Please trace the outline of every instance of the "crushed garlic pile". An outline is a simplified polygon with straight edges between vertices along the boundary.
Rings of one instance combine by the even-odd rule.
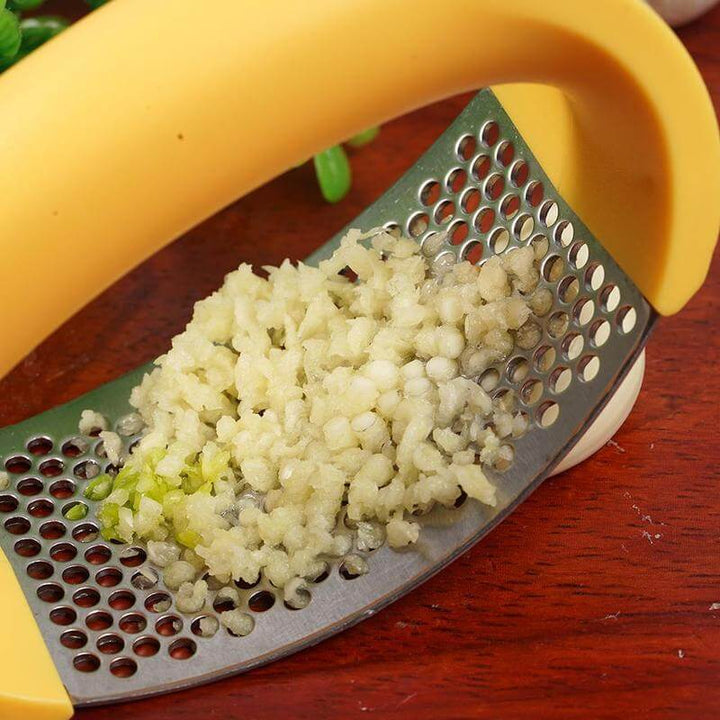
[[[415,242],[377,231],[367,235],[352,230],[332,257],[317,268],[285,262],[262,279],[247,264],[230,274],[218,292],[196,304],[192,321],[133,393],[131,402],[146,424],[145,434],[116,478],[100,477],[93,482],[106,537],[146,541],[151,560],[165,569],[165,583],[178,591],[178,608],[190,612],[201,609],[206,598],[208,574],[221,584],[237,580],[254,583],[261,572],[289,595],[325,570],[325,559],[388,544],[394,548],[417,542],[420,526],[410,518],[438,503],[451,508],[463,492],[488,506],[496,503],[495,489],[482,470],[503,455],[502,438],[522,432],[522,417],[493,402],[476,380],[486,368],[510,354],[534,304],[542,303],[533,249],[524,247],[490,259],[479,268],[463,261],[436,278]],[[366,567],[361,555],[348,557],[358,573]],[[114,456],[119,452],[112,433],[102,433]]]

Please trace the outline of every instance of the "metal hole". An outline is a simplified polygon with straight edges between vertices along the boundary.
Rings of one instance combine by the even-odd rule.
[[[614,312],[619,306],[621,295],[619,288],[614,285],[608,285],[600,292],[600,299],[601,307],[607,312]]]
[[[590,298],[583,298],[577,302],[573,310],[573,315],[577,323],[582,326],[587,325],[593,318],[595,310],[595,304]]]
[[[100,595],[98,591],[92,588],[82,588],[73,594],[73,602],[80,607],[85,608],[95,607],[100,601]]]
[[[511,141],[503,141],[498,146],[495,153],[496,160],[501,166],[508,167],[514,159],[515,153],[515,147]]]
[[[2,495],[0,498],[0,512],[7,513],[14,512],[18,509],[19,505],[18,499],[13,496],[9,495]]]
[[[346,580],[353,580],[361,577],[364,573],[359,571],[359,569],[348,564],[347,559],[341,563],[338,571],[341,577]]]
[[[471,174],[474,179],[479,182],[485,179],[488,175],[492,166],[491,159],[486,155],[479,155],[474,161],[471,168]]]
[[[554,392],[559,394],[565,391],[571,383],[572,379],[572,373],[569,368],[561,366],[555,369],[550,376],[550,387]]]
[[[555,338],[558,338],[564,335],[569,326],[569,315],[563,311],[559,311],[552,314],[549,319],[547,329],[549,335]]]
[[[97,671],[100,666],[100,660],[96,656],[89,653],[83,653],[76,656],[73,660],[73,667],[80,672],[89,673]]]
[[[559,416],[560,410],[559,405],[553,401],[549,401],[542,404],[538,410],[537,415],[538,424],[544,428],[548,428],[556,422]]]
[[[102,611],[96,611],[89,614],[85,621],[88,628],[94,631],[105,631],[113,625],[113,618],[108,612]]]
[[[600,359],[596,356],[584,356],[578,364],[578,369],[581,377],[584,381],[589,382],[595,378],[599,372],[600,368]]]
[[[534,320],[528,320],[516,331],[515,341],[517,346],[525,350],[529,350],[533,348],[539,343],[542,338],[543,333],[539,325]]]
[[[513,234],[519,242],[526,242],[531,236],[535,228],[534,220],[530,214],[521,214],[515,221],[513,227]]]
[[[141,565],[146,561],[147,557],[145,550],[139,547],[131,547],[125,549],[119,554],[120,563],[127,567],[137,567]]]
[[[83,501],[73,501],[63,506],[62,511],[62,516],[71,521],[72,521],[84,518],[87,514],[89,510],[88,506]]]
[[[489,240],[490,249],[496,254],[501,254],[507,250],[510,240],[510,235],[507,229],[503,228],[497,228],[492,234]]]
[[[123,611],[129,609],[135,604],[136,599],[134,594],[127,590],[121,590],[112,594],[109,599],[108,603],[112,609]]]
[[[70,458],[75,458],[85,453],[89,448],[89,443],[83,437],[78,437],[67,441],[63,445],[61,449],[62,454]]]
[[[426,235],[421,244],[423,253],[428,257],[434,257],[439,252],[445,241],[446,237],[444,233],[438,232],[431,232]]]
[[[429,223],[429,217],[426,213],[422,212],[420,213],[416,213],[409,218],[407,226],[409,235],[414,238],[418,238],[428,229]]]
[[[456,209],[455,208],[455,204],[449,200],[443,200],[436,205],[434,212],[434,219],[437,224],[444,224],[449,222],[454,217]]]
[[[465,135],[459,139],[456,148],[457,158],[462,161],[467,161],[473,156],[476,150],[477,143],[474,137],[470,135]]]
[[[119,569],[110,567],[111,568],[104,568],[96,573],[95,578],[96,583],[102,587],[115,587],[122,582],[123,576],[122,572]]]
[[[233,581],[237,588],[244,589],[251,589],[257,586],[260,581],[260,576],[253,582],[248,582],[242,579],[243,578]]]
[[[107,563],[110,559],[112,554],[109,548],[102,546],[95,546],[88,549],[85,553],[85,558],[88,563],[95,565],[99,565]]]
[[[531,207],[537,208],[543,200],[544,194],[544,188],[542,182],[538,181],[532,181],[527,187],[525,193],[526,200]]]
[[[45,499],[39,499],[29,503],[27,510],[32,517],[39,518],[45,518],[52,514],[54,510],[54,504],[52,501]]]
[[[554,233],[555,242],[564,247],[569,246],[574,237],[574,227],[571,222],[564,220],[556,226]]]
[[[494,201],[498,200],[504,191],[505,181],[502,175],[496,173],[492,175],[485,181],[484,188],[485,196],[490,200]]]
[[[467,223],[463,220],[455,220],[447,231],[452,245],[459,245],[467,239],[469,231]]]
[[[130,658],[119,658],[110,662],[110,672],[116,677],[123,679],[131,677],[137,672],[138,667],[136,662]]]
[[[484,206],[475,216],[473,222],[475,228],[479,233],[484,234],[490,231],[494,224],[496,215],[494,210]]]
[[[237,608],[237,603],[231,598],[225,597],[215,598],[215,600],[213,603],[213,609],[215,612],[220,614],[226,612],[231,611]]]
[[[43,483],[37,478],[26,478],[17,483],[17,489],[19,493],[25,496],[32,496],[40,494],[43,491],[44,487]]]
[[[306,579],[314,584],[319,584],[326,580],[330,575],[330,567],[328,563],[324,563],[321,570],[315,576],[307,577]]]
[[[49,552],[51,558],[57,562],[67,562],[74,559],[77,554],[77,550],[74,545],[67,543],[58,543],[51,548]]]
[[[555,201],[547,200],[541,205],[539,213],[539,219],[548,228],[555,224],[559,216],[559,207]]]
[[[157,572],[151,568],[144,568],[144,569],[135,573],[131,578],[131,584],[136,588],[142,590],[149,590],[157,585],[159,578]]]
[[[118,654],[124,650],[125,644],[122,638],[114,634],[107,634],[99,637],[96,643],[96,647],[101,653],[111,655]]]
[[[490,147],[496,144],[500,136],[500,132],[498,123],[494,121],[488,121],[481,130],[480,135],[481,140],[485,146]]]
[[[552,255],[543,262],[542,271],[543,276],[548,282],[553,283],[558,282],[564,273],[565,267],[563,259],[557,255]]]
[[[61,636],[60,641],[65,648],[76,650],[85,647],[87,643],[87,635],[83,632],[76,629],[65,631]]]
[[[31,525],[27,519],[22,517],[12,517],[5,521],[4,526],[8,533],[15,535],[19,535],[27,533],[30,529]]]
[[[26,569],[27,575],[33,579],[38,580],[46,580],[52,576],[54,572],[53,566],[49,563],[45,561],[37,561],[30,563]]]
[[[579,280],[574,276],[566,276],[560,283],[558,287],[558,295],[561,301],[565,303],[570,303],[576,298],[579,293],[580,285]]]
[[[400,238],[402,235],[402,229],[397,223],[393,222],[389,222],[384,224],[383,228],[385,232],[396,238]]]
[[[629,306],[624,306],[617,312],[616,320],[619,330],[624,334],[630,333],[635,327],[637,320],[637,313],[633,307]]]
[[[95,447],[94,452],[96,456],[102,459],[107,459],[107,452],[104,443],[104,441],[100,441]]]
[[[22,474],[28,472],[32,465],[31,461],[27,458],[22,456],[15,456],[6,460],[5,465],[6,471],[12,474]]]
[[[58,603],[64,598],[64,590],[60,585],[53,583],[42,584],[37,590],[36,594],[41,601],[48,603]]]
[[[482,243],[478,242],[472,242],[467,244],[462,252],[462,259],[475,265],[482,259],[484,249]]]
[[[526,405],[531,405],[537,403],[542,396],[544,388],[542,383],[535,378],[524,383],[519,394]]]
[[[171,657],[176,660],[185,660],[195,655],[197,648],[196,642],[188,638],[182,638],[172,642],[168,649],[168,652]]]
[[[287,609],[294,611],[306,608],[312,600],[312,595],[306,588],[300,587],[295,592],[289,601],[284,601],[284,604]]]
[[[14,545],[14,551],[22,557],[35,557],[41,552],[41,545],[36,540],[27,538],[17,541]]]
[[[157,654],[160,649],[160,642],[155,638],[150,636],[146,636],[137,639],[133,644],[133,650],[138,656],[145,657],[151,657]]]
[[[467,180],[467,173],[461,168],[455,168],[447,175],[446,182],[446,188],[448,192],[455,194],[461,191],[465,185]]]
[[[147,626],[147,621],[143,616],[137,613],[131,613],[122,617],[119,622],[119,626],[122,631],[129,634],[136,634],[144,631]]]
[[[75,484],[71,481],[66,479],[62,479],[54,482],[50,485],[49,490],[50,494],[57,499],[66,499],[73,496],[75,492]]]
[[[38,468],[41,474],[46,477],[56,477],[63,473],[64,467],[64,463],[58,459],[49,459],[41,463]]]
[[[65,583],[72,585],[79,585],[85,583],[89,577],[89,572],[84,566],[75,565],[65,569],[62,574],[62,578]]]
[[[155,629],[158,634],[165,637],[170,637],[176,635],[182,631],[183,625],[182,620],[176,616],[168,616],[161,618],[156,622]]]
[[[534,360],[536,369],[541,372],[548,372],[554,365],[556,358],[556,352],[554,348],[548,345],[544,345],[537,349],[534,355]]]
[[[268,591],[264,590],[256,593],[251,596],[248,601],[248,605],[251,610],[255,612],[266,612],[274,606],[275,602],[275,595]]]
[[[195,618],[192,622],[191,627],[191,631],[195,636],[208,638],[213,637],[217,632],[219,628],[219,623],[216,617],[209,615],[206,615]]]
[[[578,242],[571,247],[568,255],[570,262],[575,269],[581,269],[585,266],[589,259],[589,250],[587,245],[582,242]]]
[[[526,377],[529,371],[529,362],[523,357],[516,357],[509,362],[507,368],[507,373],[509,380],[513,383],[518,383],[523,381]]]
[[[514,461],[515,453],[514,448],[509,443],[501,445],[493,462],[493,468],[499,472],[505,472],[511,467]]]
[[[77,464],[73,469],[73,473],[77,478],[86,480],[88,479],[92,479],[98,476],[100,472],[100,466],[96,461],[88,459]]]
[[[535,258],[536,260],[540,260],[546,255],[549,249],[549,240],[543,235],[540,234],[533,237],[530,244],[533,249]]]
[[[46,437],[38,437],[31,440],[27,443],[27,449],[32,455],[39,456],[43,456],[48,454],[53,450],[53,441]]]
[[[77,619],[77,613],[72,608],[66,607],[59,607],[52,610],[49,615],[51,622],[60,626],[67,626],[73,624]]]
[[[424,183],[420,191],[420,195],[419,195],[421,203],[425,206],[432,206],[439,200],[441,192],[440,184],[435,180],[429,180]]]
[[[500,381],[500,374],[496,368],[489,368],[482,373],[479,380],[480,386],[487,392],[493,391]]]
[[[562,348],[564,353],[568,360],[575,360],[582,352],[584,348],[584,340],[583,336],[577,333],[569,333],[564,339],[562,343]]]
[[[98,526],[93,523],[84,523],[75,527],[72,532],[72,535],[75,540],[81,543],[86,543],[96,541],[100,534]]]
[[[145,606],[148,611],[154,613],[162,613],[166,611],[171,607],[172,603],[170,596],[166,593],[160,592],[150,595],[145,601]]]
[[[461,197],[460,204],[463,211],[469,214],[472,213],[479,208],[482,198],[480,191],[476,188],[468,188]]]
[[[590,327],[590,336],[595,347],[602,347],[610,337],[611,329],[610,323],[606,320],[598,320]]]
[[[585,273],[585,281],[588,288],[593,291],[597,291],[603,284],[605,277],[605,272],[604,267],[600,264],[594,261],[588,268]]]
[[[519,188],[525,185],[529,176],[529,165],[524,160],[520,159],[513,164],[510,175],[511,181],[515,187]]]
[[[503,216],[507,220],[511,220],[516,216],[520,208],[520,198],[516,195],[506,195],[503,199],[500,206],[500,210]]]

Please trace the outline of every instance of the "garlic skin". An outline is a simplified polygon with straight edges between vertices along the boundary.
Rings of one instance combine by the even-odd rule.
[[[669,24],[675,27],[686,24],[698,18],[712,7],[717,4],[718,0],[646,0]]]

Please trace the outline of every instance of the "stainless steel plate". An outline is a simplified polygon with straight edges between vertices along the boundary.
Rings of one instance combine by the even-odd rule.
[[[187,615],[178,612],[156,569],[151,568],[142,549],[106,543],[99,537],[94,504],[81,496],[86,481],[109,464],[96,437],[77,437],[77,422],[82,409],[94,408],[115,422],[128,411],[127,398],[147,367],[136,371],[73,402],[0,432],[0,459],[10,474],[11,485],[0,493],[0,546],[9,558],[72,699],[76,706],[113,702],[181,689],[253,668],[313,644],[373,614],[431,576],[479,540],[537,487],[595,418],[643,346],[655,317],[650,305],[554,189],[493,94],[484,90],[398,183],[349,225],[366,229],[382,226],[415,237],[437,268],[464,258],[474,262],[531,243],[541,261],[542,283],[552,294],[553,308],[528,327],[524,342],[507,362],[485,373],[480,382],[495,395],[513,390],[528,423],[528,433],[512,441],[513,463],[490,478],[499,487],[499,505],[492,511],[470,501],[455,511],[433,512],[420,520],[424,526],[419,544],[403,553],[383,547],[366,555],[371,570],[364,576],[347,577],[336,562],[328,561],[328,575],[310,586],[311,602],[302,611],[285,607],[281,594],[264,580],[252,588],[240,588],[240,605],[254,618],[254,630],[245,637],[234,637],[221,627],[212,638],[197,635],[199,622],[214,627],[214,613]],[[69,505],[84,501],[90,508],[86,518],[73,522],[64,517]],[[314,263],[332,254],[345,229],[308,258]]]

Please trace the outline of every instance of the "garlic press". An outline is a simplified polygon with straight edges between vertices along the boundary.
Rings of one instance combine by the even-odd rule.
[[[492,0],[346,0],[309,0],[300,8],[289,0],[217,0],[213,12],[226,17],[227,32],[218,33],[216,20],[194,0],[115,0],[9,70],[0,80],[0,157],[8,171],[0,177],[3,264],[0,268],[0,373],[4,373],[77,309],[154,251],[225,205],[314,153],[375,124],[454,93],[485,87],[449,128],[397,183],[349,225],[367,230],[380,227],[414,237],[435,268],[464,260],[475,262],[531,243],[554,301],[548,312],[535,318],[535,340],[490,371],[484,381],[494,395],[514,392],[531,430],[513,442],[513,463],[492,477],[501,499],[493,510],[468,501],[449,515],[429,514],[417,547],[399,553],[383,547],[366,554],[370,572],[357,578],[344,575],[336,562],[310,586],[308,607],[292,610],[267,580],[239,589],[242,603],[255,618],[254,631],[241,639],[219,628],[214,611],[183,615],[141,546],[106,543],[100,536],[95,503],[82,497],[83,484],[110,464],[97,437],[78,435],[77,422],[83,408],[96,409],[121,428],[130,390],[146,371],[144,367],[71,403],[0,431],[0,460],[9,480],[0,493],[0,609],[16,628],[1,641],[0,717],[63,720],[77,708],[171,692],[240,672],[296,652],[375,613],[444,567],[499,523],[577,447],[630,373],[658,317],[679,311],[704,280],[720,226],[720,141],[715,115],[697,70],[674,35],[642,2],[610,0],[592,8],[570,0],[496,2]],[[316,263],[333,252],[344,229],[307,259]],[[59,257],[72,258],[73,273],[56,273]],[[33,268],[34,292],[26,294],[23,268]],[[83,518],[69,511],[80,502],[88,506]],[[124,433],[128,448],[138,437]]]

